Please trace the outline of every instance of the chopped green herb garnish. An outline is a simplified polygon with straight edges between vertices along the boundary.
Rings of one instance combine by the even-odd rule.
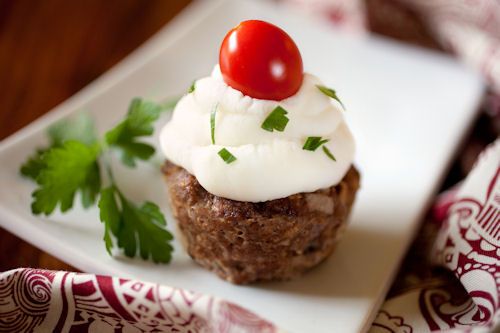
[[[323,139],[320,137],[308,137],[303,147],[304,150],[314,151],[319,147],[330,140],[327,139]]]
[[[148,159],[155,150],[149,145],[135,140],[136,138],[151,135],[153,131],[152,125],[164,108],[162,105],[134,98],[124,121],[108,132],[103,140],[97,140],[92,122],[87,118],[71,118],[57,124],[49,130],[50,146],[40,149],[21,166],[21,173],[37,182],[37,187],[32,194],[33,199],[31,207],[33,214],[51,215],[57,207],[64,213],[73,207],[75,195],[79,192],[85,209],[94,204],[100,194],[99,207],[101,220],[104,224],[104,240],[106,249],[110,254],[115,239],[118,247],[122,249],[126,256],[133,257],[139,255],[144,259],[150,258],[155,262],[170,262],[173,248],[170,243],[172,236],[166,228],[166,222],[158,206],[148,201],[138,207],[126,198],[115,183],[111,167],[106,157],[114,148],[123,151],[123,162],[128,165],[134,165],[134,158]],[[102,188],[101,167],[108,171],[110,186]]]
[[[216,103],[211,113],[210,118],[211,137],[211,140],[212,144],[215,144],[215,124],[216,114],[218,106],[218,103]]]
[[[321,92],[327,96],[332,98],[339,102],[344,110],[345,110],[345,106],[344,105],[337,95],[335,90],[332,89],[321,85],[316,85],[316,86]]]
[[[219,156],[228,164],[232,163],[232,162],[236,161],[237,158],[229,152],[226,148],[222,148],[218,153]]]
[[[272,132],[275,130],[283,132],[289,120],[286,116],[288,112],[283,108],[281,106],[277,106],[267,117],[264,121],[261,126],[262,129]]]
[[[191,93],[195,91],[195,87],[196,81],[197,80],[193,81],[191,85],[188,90],[188,93]]]
[[[334,161],[336,161],[336,158],[334,156],[326,146],[323,146],[322,148],[324,152],[328,157]]]

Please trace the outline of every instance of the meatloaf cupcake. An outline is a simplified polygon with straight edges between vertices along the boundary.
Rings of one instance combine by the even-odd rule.
[[[228,33],[221,46],[219,61],[210,76],[196,81],[188,93],[177,104],[171,120],[162,130],[160,137],[161,147],[168,160],[163,169],[169,188],[172,207],[180,228],[186,239],[187,251],[196,262],[230,282],[241,284],[261,280],[278,280],[292,278],[315,266],[331,254],[345,227],[359,184],[359,175],[352,164],[355,150],[354,139],[344,119],[343,108],[334,90],[325,87],[317,77],[303,72],[301,56],[294,42],[283,30],[266,22],[253,20],[243,22]]]

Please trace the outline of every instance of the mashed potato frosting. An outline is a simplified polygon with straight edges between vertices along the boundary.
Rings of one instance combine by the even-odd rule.
[[[174,110],[171,121],[165,125],[160,134],[160,146],[168,160],[184,168],[197,178],[198,182],[209,192],[215,195],[239,201],[259,202],[281,198],[301,192],[311,192],[338,184],[350,168],[354,158],[355,146],[353,137],[345,121],[341,104],[322,93],[317,86],[322,84],[318,78],[305,72],[302,85],[296,94],[281,101],[261,100],[246,96],[226,84],[217,65],[210,76],[199,80],[195,84],[195,90],[182,98]],[[261,128],[262,124],[267,117],[278,105],[285,109],[289,120],[283,132],[276,131],[270,132]],[[304,150],[303,147],[308,137],[320,137],[329,141],[323,145],[336,157],[334,162],[320,147],[316,151]],[[228,165],[217,153],[224,147],[237,159]],[[211,114],[215,109],[214,144],[212,143]]]

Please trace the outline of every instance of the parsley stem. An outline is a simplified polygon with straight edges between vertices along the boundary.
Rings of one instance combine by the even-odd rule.
[[[115,187],[116,182],[115,181],[111,166],[110,155],[110,148],[106,141],[107,140],[102,140],[100,145],[101,147],[101,160],[107,175],[108,175],[111,185]]]

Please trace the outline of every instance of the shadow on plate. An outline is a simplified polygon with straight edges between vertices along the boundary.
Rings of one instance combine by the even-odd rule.
[[[386,233],[371,229],[363,229],[352,226],[347,231],[334,253],[325,261],[302,276],[290,281],[274,282],[265,282],[256,284],[250,287],[267,290],[271,292],[305,294],[310,296],[325,297],[366,297],[374,295],[373,291],[385,287],[390,282],[385,279],[387,272],[390,268],[395,256],[401,256],[396,249],[401,248],[402,239],[395,234]]]

